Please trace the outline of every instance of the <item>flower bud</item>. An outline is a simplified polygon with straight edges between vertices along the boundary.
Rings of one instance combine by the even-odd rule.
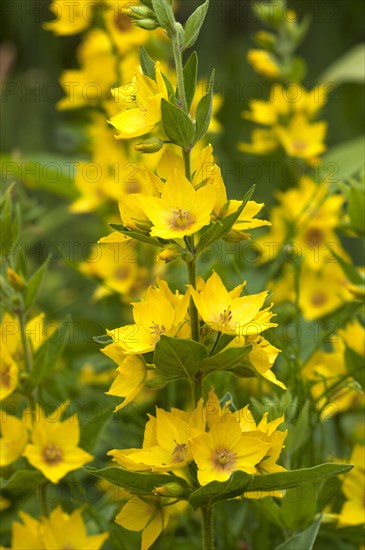
[[[168,263],[180,257],[180,251],[178,246],[173,246],[165,248],[157,257],[158,262],[159,261],[163,261],[166,263]]]
[[[149,18],[145,18],[145,19],[134,20],[134,24],[138,27],[142,28],[146,30],[153,30],[160,26],[159,25],[157,21],[154,20]]]
[[[126,10],[128,14],[129,17],[134,18],[139,18],[150,19],[154,18],[154,13],[148,7],[144,6],[134,6],[130,5]]]
[[[21,291],[26,287],[26,283],[23,278],[19,275],[12,269],[9,266],[7,269],[7,278],[10,284],[14,290]]]
[[[249,233],[245,233],[244,231],[233,230],[228,233],[228,234],[224,236],[223,240],[226,242],[231,243],[236,243],[247,240],[250,240],[250,235]]]
[[[172,482],[165,485],[157,487],[153,491],[155,495],[171,497],[176,497],[174,498],[180,497],[183,493],[184,491],[182,487],[177,483]]]
[[[145,381],[144,385],[146,389],[160,389],[166,386],[167,382],[166,378],[164,376],[160,375],[157,374],[150,379]]]
[[[265,31],[260,31],[256,33],[255,37],[255,41],[258,45],[259,46],[265,49],[273,49],[275,45],[277,40],[275,35],[269,32]]]
[[[135,145],[135,150],[136,150],[143,153],[153,153],[157,152],[161,149],[163,145],[163,141],[156,137],[151,137],[153,138],[146,139],[146,140]]]

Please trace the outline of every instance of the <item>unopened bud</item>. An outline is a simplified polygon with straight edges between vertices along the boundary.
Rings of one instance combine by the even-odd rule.
[[[168,263],[177,259],[180,257],[180,250],[178,246],[172,246],[166,248],[157,256],[157,260],[159,261],[163,261],[166,263]]]
[[[157,487],[153,491],[155,495],[171,497],[179,497],[184,493],[184,489],[177,483],[172,482],[165,485]]]
[[[133,6],[131,5],[126,8],[126,12],[127,12],[129,17],[133,18],[137,17],[138,18],[151,19],[154,17],[154,13],[148,7],[144,6]]]
[[[224,241],[228,243],[236,243],[247,240],[250,240],[250,234],[245,232],[244,231],[232,230],[223,238]]]
[[[156,137],[151,137],[153,138],[146,139],[146,140],[135,145],[135,150],[136,150],[143,153],[153,153],[157,152],[161,149],[163,145],[163,141]]]
[[[145,381],[144,385],[146,389],[160,389],[166,386],[167,385],[167,381],[165,377],[157,374],[150,379]]]
[[[7,279],[12,287],[14,289],[18,291],[22,290],[26,287],[26,283],[22,277],[15,272],[12,268],[8,267],[7,270]]]
[[[275,35],[269,32],[265,31],[260,31],[256,33],[255,38],[255,42],[261,47],[265,49],[269,49],[271,50],[275,45],[277,40]]]
[[[149,18],[145,18],[145,19],[134,20],[134,24],[138,27],[142,28],[146,30],[153,30],[160,26],[159,25],[157,21],[154,20]]]

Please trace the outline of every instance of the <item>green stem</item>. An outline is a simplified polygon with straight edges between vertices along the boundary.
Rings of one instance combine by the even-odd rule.
[[[171,36],[173,50],[173,54],[175,63],[177,78],[177,87],[180,104],[182,109],[186,112],[188,112],[186,97],[184,80],[183,69],[182,54],[181,49],[179,43],[179,39],[178,34],[176,31],[172,37]]]
[[[49,516],[49,509],[47,497],[47,493],[46,495],[48,485],[49,485],[48,481],[47,481],[40,486],[40,493],[42,510],[43,514],[47,517]]]
[[[199,342],[199,328],[198,313],[194,301],[192,297],[190,297],[190,317],[191,323],[192,339]],[[187,263],[188,275],[189,283],[195,290],[196,286],[196,260],[194,259]]]
[[[26,332],[26,316],[23,310],[18,314],[19,324],[20,324],[21,340],[23,348],[24,358],[24,365],[27,373],[30,374],[32,367],[32,362],[30,350]]]
[[[202,514],[203,539],[203,550],[214,550],[213,522],[212,509],[210,505],[206,505],[201,508]]]

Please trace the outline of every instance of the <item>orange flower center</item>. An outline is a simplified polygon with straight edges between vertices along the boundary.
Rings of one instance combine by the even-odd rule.
[[[43,450],[42,456],[45,462],[50,465],[54,465],[59,464],[62,460],[62,450],[58,445],[54,444],[48,444]]]
[[[186,446],[186,444],[177,444],[172,454],[173,454],[174,460],[176,462],[182,462],[185,460],[187,451]]]
[[[6,367],[2,370],[0,375],[1,379],[1,383],[4,387],[8,389],[11,385],[10,366],[4,366]]]
[[[230,451],[226,449],[221,449],[214,452],[213,461],[216,467],[222,470],[230,470],[234,466],[235,460],[235,454]]]
[[[324,305],[327,301],[327,295],[321,292],[316,292],[316,293],[312,295],[311,300],[312,305],[316,307],[319,307]]]
[[[153,322],[153,323],[149,328],[151,329],[151,333],[153,334],[160,335],[167,331],[164,325],[160,325]]]
[[[223,313],[220,313],[220,322],[223,324],[229,323],[232,319],[232,313],[230,307],[230,305],[228,308],[223,311]]]
[[[308,148],[307,147],[308,144],[303,140],[298,139],[298,140],[293,141],[292,146],[293,144],[293,148],[299,151],[303,151]]]
[[[194,219],[192,217],[190,212],[186,210],[179,208],[175,208],[177,209],[172,209],[172,215],[170,221],[170,227],[174,229],[185,229],[189,227],[194,223]]]
[[[316,228],[312,228],[307,230],[304,236],[306,243],[310,246],[320,245],[323,241],[324,237],[323,233],[320,229]]]

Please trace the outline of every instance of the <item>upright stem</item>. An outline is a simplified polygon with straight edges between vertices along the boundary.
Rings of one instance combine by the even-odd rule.
[[[171,39],[172,40],[173,52],[176,70],[177,78],[177,86],[180,104],[182,109],[186,112],[188,112],[185,89],[183,71],[182,54],[179,42],[178,34],[179,33],[175,32]]]
[[[202,513],[203,533],[203,550],[214,550],[213,522],[212,508],[211,505],[206,505],[201,508]]]
[[[21,340],[23,348],[24,360],[24,365],[27,373],[29,374],[31,370],[32,366],[32,362],[31,357],[29,345],[26,332],[26,316],[23,310],[18,314],[18,317],[20,326]]]

